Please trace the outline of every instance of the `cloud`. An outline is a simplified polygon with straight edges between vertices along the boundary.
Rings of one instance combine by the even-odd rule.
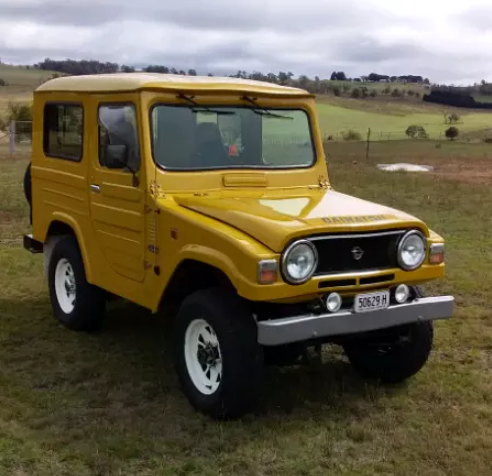
[[[228,73],[240,70],[268,72],[291,71],[295,74],[326,77],[334,70],[343,70],[352,76],[374,72],[390,74],[420,74],[436,81],[459,82],[492,78],[488,65],[492,60],[492,51],[485,46],[492,44],[492,8],[486,0],[469,0],[466,5],[439,0],[415,0],[405,4],[388,0],[305,0],[301,2],[290,0],[214,0],[181,0],[175,3],[158,0],[142,0],[138,2],[82,0],[0,0],[0,49],[3,61],[21,64],[39,61],[46,57],[79,59],[87,58],[138,65],[153,63],[174,66],[179,69],[195,68],[200,72]]]

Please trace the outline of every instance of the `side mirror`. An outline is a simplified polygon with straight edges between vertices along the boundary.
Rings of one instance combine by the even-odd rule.
[[[105,148],[105,166],[110,169],[122,169],[127,168],[132,174],[132,185],[135,187],[139,186],[139,180],[136,174],[136,171],[131,168],[128,163],[129,155],[129,150],[127,145],[121,144],[108,144]]]
[[[105,166],[110,169],[121,169],[127,166],[128,158],[128,149],[126,145],[122,145],[108,144],[105,148]]]

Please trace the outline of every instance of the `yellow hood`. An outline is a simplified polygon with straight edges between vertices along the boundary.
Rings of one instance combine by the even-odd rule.
[[[281,252],[289,241],[294,238],[322,233],[367,231],[411,227],[419,227],[428,237],[429,231],[423,222],[412,216],[397,210],[330,190],[316,189],[305,189],[301,192],[297,191],[274,191],[251,195],[242,194],[236,197],[226,194],[206,196],[174,196],[175,202],[182,206],[226,223],[250,235],[274,251]]]

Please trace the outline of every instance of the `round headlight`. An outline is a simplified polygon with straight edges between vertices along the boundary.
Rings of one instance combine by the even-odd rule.
[[[423,235],[416,229],[405,234],[398,245],[398,264],[405,270],[413,270],[418,268],[424,261],[426,254],[426,241]]]
[[[317,265],[317,250],[311,242],[305,240],[301,240],[294,243],[288,247],[284,254],[282,262],[282,270],[285,280],[292,284],[300,284],[306,281],[311,277],[315,270]]]

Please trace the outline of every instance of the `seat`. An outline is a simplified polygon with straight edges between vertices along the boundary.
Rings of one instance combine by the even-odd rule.
[[[230,165],[230,160],[224,147],[218,126],[214,123],[209,122],[205,122],[197,125],[196,129],[193,156],[193,167],[204,168],[226,166]]]

